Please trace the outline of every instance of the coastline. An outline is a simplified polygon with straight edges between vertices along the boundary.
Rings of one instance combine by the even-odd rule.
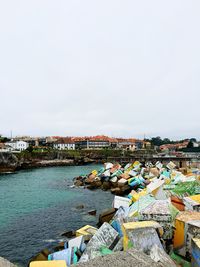
[[[6,166],[0,166],[0,175],[3,174],[13,174],[17,172],[18,171],[29,169],[41,168],[46,167],[50,167],[69,166],[83,166],[85,165],[99,163],[92,160],[90,162],[86,162],[82,161],[83,162],[78,162],[74,160],[70,159],[61,160],[57,159],[53,159],[55,160],[43,160],[34,162],[24,163],[23,165],[14,167]]]
[[[12,173],[16,171],[27,169],[45,167],[68,166],[77,166],[86,165],[92,163],[104,163],[108,161],[110,157],[115,157],[120,158],[133,156],[131,151],[126,151],[125,153],[120,150],[106,149],[102,149],[100,150],[60,150],[38,151],[29,152],[27,151],[23,151],[19,153],[7,152],[0,152],[0,173]]]

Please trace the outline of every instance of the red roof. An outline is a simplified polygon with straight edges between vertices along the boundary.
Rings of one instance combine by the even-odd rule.
[[[59,138],[55,143],[60,144],[74,144],[74,139],[73,141],[72,137],[61,137],[63,138]]]

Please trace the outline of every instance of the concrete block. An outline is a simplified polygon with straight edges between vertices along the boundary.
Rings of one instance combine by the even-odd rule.
[[[142,196],[137,200],[139,201],[137,201],[130,206],[129,211],[128,217],[137,217],[139,213],[151,204],[155,202],[156,201],[154,197],[150,195],[145,195],[147,196]]]
[[[113,204],[113,206],[115,209],[119,209],[119,207],[129,207],[130,203],[131,205],[131,200],[127,198],[118,196],[115,196]]]
[[[191,244],[191,249],[192,259],[191,264],[192,262],[192,267],[199,267],[200,265],[200,238],[193,238]]]
[[[159,235],[163,235],[163,230],[159,223],[151,221],[144,221],[142,222],[138,222],[124,223],[122,227],[123,235],[123,246],[125,251],[131,246],[146,253],[148,253],[153,245],[156,244],[161,248],[163,248],[157,233],[158,230]]]
[[[200,212],[200,195],[195,195],[193,196],[185,197],[183,198],[183,202],[185,206],[185,210],[188,210]]]
[[[63,260],[54,260],[56,261],[52,260],[54,261],[35,261],[31,262],[29,267],[67,267],[66,262]],[[7,266],[3,266],[1,267],[5,267]]]
[[[173,246],[176,252],[180,255],[185,257],[188,254],[190,254],[190,246],[191,238],[195,238],[197,234],[198,236],[199,230],[200,212],[190,211],[183,211],[185,212],[180,212],[180,214],[176,217],[175,222],[175,229],[173,242]]]
[[[78,267],[127,267],[150,267],[148,266],[155,267],[164,267],[158,263],[157,263],[153,261],[150,257],[142,252],[133,248],[125,252],[124,251],[120,252],[113,253],[112,255],[105,256],[101,256],[84,263],[79,263],[75,266]]]
[[[125,179],[121,178],[122,179],[118,180],[118,185],[119,187],[123,186],[129,182]]]
[[[80,236],[77,237],[69,240],[68,243],[68,248],[71,248],[76,247],[80,250],[81,249],[81,245],[82,245],[84,241],[84,237],[80,235]]]
[[[111,226],[107,223],[104,223],[99,229],[96,233],[91,239],[88,243],[86,248],[82,256],[81,257],[79,262],[85,262],[96,257],[100,255],[99,252],[101,247],[106,247],[112,250],[115,246],[116,244],[119,240],[119,235],[117,231]]]
[[[64,260],[66,262],[67,266],[71,266],[69,265],[74,264],[78,262],[78,258],[76,254],[74,253],[78,250],[75,248],[69,248],[65,249],[61,251],[55,252],[49,255],[48,256],[48,260],[51,261]]]
[[[155,244],[154,244],[151,249],[150,252],[150,256],[155,262],[159,263],[164,267],[168,266],[171,267],[175,267],[177,266],[166,252]]]
[[[91,237],[96,233],[98,229],[92,226],[88,225],[85,226],[81,228],[76,231],[76,236],[82,236],[83,234],[84,238],[85,241],[90,240]]]
[[[155,200],[157,201],[153,202],[141,211],[139,215],[139,220],[151,220],[159,222],[170,222],[172,221],[172,217],[169,205],[170,204],[168,200]]]

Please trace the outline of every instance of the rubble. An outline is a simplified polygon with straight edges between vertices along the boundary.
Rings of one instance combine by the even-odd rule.
[[[55,260],[65,260],[67,266],[74,264],[85,266],[83,262],[87,262],[89,267],[91,258],[95,262],[99,257],[102,262],[102,256],[113,258],[119,251],[131,251],[133,246],[138,258],[145,256],[150,265],[140,265],[143,266],[178,266],[188,266],[192,260],[193,266],[199,266],[200,258],[200,171],[196,169],[178,169],[173,162],[169,162],[166,166],[159,162],[154,163],[148,162],[142,164],[137,161],[123,166],[119,164],[107,163],[99,170],[94,170],[86,176],[78,177],[74,180],[74,184],[83,186],[89,189],[96,189],[109,190],[115,195],[112,204],[112,208],[100,214],[98,225],[99,229],[89,225],[87,225],[75,231],[76,237],[68,238],[63,248],[48,255],[48,259],[53,262]],[[90,210],[89,214],[95,214],[96,210]],[[134,266],[134,259],[133,264],[128,266]]]

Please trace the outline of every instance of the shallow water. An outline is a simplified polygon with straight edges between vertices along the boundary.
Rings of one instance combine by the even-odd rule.
[[[61,233],[72,229],[76,229],[87,224],[95,225],[97,221],[98,217],[88,215],[87,211],[91,209],[96,209],[100,212],[105,209],[111,207],[113,196],[108,192],[104,192],[100,190],[92,191],[80,188],[69,188],[73,184],[72,179],[76,176],[89,173],[93,169],[102,167],[99,165],[88,165],[86,166],[73,166],[45,168],[31,170],[21,171],[17,173],[8,175],[0,175],[0,255],[21,266],[26,266],[30,258],[44,248],[53,245],[62,240]],[[84,204],[84,209],[80,210],[76,209],[76,205]]]

